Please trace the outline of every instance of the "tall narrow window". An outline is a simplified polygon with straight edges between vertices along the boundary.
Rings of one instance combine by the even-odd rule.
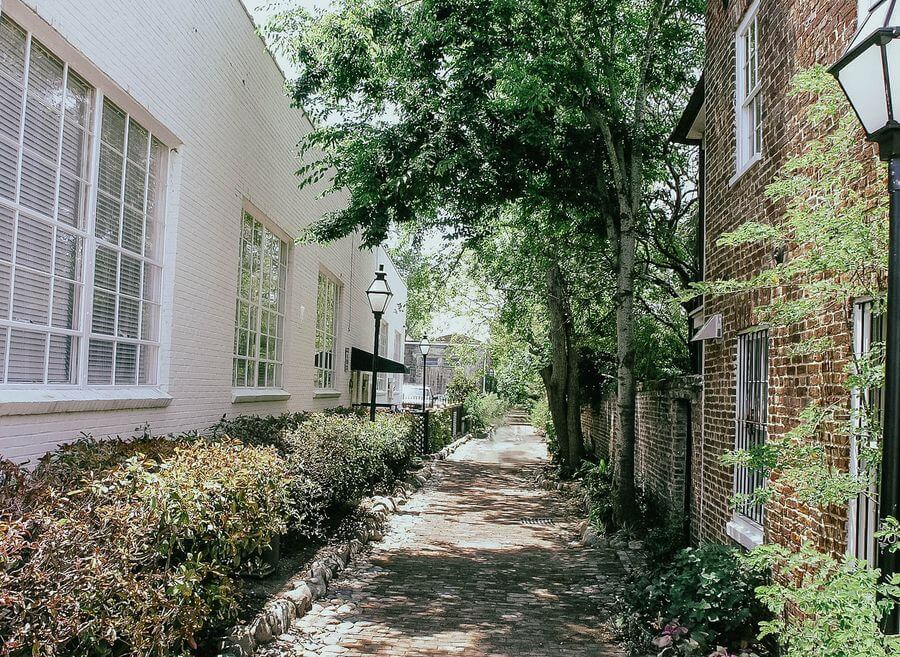
[[[240,245],[240,264],[233,361],[233,387],[281,388],[282,380],[287,245],[248,212],[243,215]]]
[[[868,467],[864,456],[866,451],[878,448],[869,426],[874,422],[880,422],[883,405],[883,389],[879,388],[855,389],[852,394],[853,419],[857,429],[851,437],[850,454],[850,472],[853,476],[869,479],[869,486],[850,505],[848,517],[848,552],[851,556],[866,561],[874,567],[877,557],[875,534],[878,524],[878,507],[877,470]],[[884,343],[886,334],[886,323],[884,314],[875,314],[872,301],[865,301],[854,304],[854,357],[858,365],[875,356],[884,357],[880,347]]]
[[[88,363],[88,382],[94,384],[133,385],[139,383],[155,383],[159,336],[161,262],[160,169],[163,156],[163,145],[130,116],[107,100],[103,104],[100,137],[99,175],[96,207],[92,318]]]
[[[151,133],[110,102],[98,103],[99,92],[25,30],[4,15],[0,17],[0,384],[38,385],[136,385],[156,383],[158,348],[165,147]],[[98,128],[100,133],[99,158],[93,157]]]
[[[758,330],[738,336],[738,345],[736,419],[736,449],[741,450],[750,450],[765,443],[767,435],[768,383],[768,330]],[[751,496],[765,484],[764,474],[743,466],[736,466],[734,474],[734,491],[736,495]],[[738,512],[746,518],[759,525],[763,525],[764,511],[762,506],[751,501],[739,507]]]
[[[736,159],[738,174],[742,171],[761,155],[763,135],[761,84],[759,68],[759,31],[758,10],[759,4],[757,0],[753,5],[740,25],[736,40],[736,130],[737,146]]]
[[[315,385],[317,389],[326,390],[334,389],[336,365],[335,359],[336,347],[337,317],[340,290],[338,283],[320,272],[318,282],[316,330],[315,375]]]

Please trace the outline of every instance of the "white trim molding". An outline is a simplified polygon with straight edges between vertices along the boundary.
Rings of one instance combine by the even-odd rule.
[[[27,415],[72,412],[124,410],[167,407],[173,398],[158,387],[98,388],[57,389],[43,387],[0,390],[0,416]]]
[[[735,513],[730,521],[726,525],[726,535],[743,547],[749,550],[758,547],[763,544],[764,538],[764,533],[762,527],[740,514]]]
[[[284,401],[291,399],[291,394],[284,389],[270,388],[232,388],[232,404],[259,402]]]

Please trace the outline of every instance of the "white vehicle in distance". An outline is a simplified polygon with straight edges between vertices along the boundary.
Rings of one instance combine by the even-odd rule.
[[[403,389],[402,403],[404,407],[422,409],[422,404],[423,390],[422,386],[414,384],[404,384]],[[434,406],[434,401],[430,387],[425,387],[425,398],[426,408],[430,408]]]

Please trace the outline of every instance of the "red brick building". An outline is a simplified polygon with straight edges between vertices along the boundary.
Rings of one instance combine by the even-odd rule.
[[[644,487],[663,491],[682,476],[685,494],[672,500],[678,507],[685,498],[692,541],[736,542],[748,548],[766,540],[795,546],[806,539],[835,552],[847,551],[863,559],[874,558],[875,503],[866,495],[847,508],[830,508],[825,513],[793,502],[732,510],[731,500],[736,493],[748,493],[764,483],[758,474],[721,464],[722,455],[785,433],[797,424],[799,412],[813,400],[843,400],[849,412],[854,396],[843,387],[844,371],[854,356],[879,339],[883,326],[864,299],[850,299],[790,330],[766,327],[754,311],[770,299],[761,292],[706,298],[692,310],[691,323],[701,340],[694,358],[703,383],[685,440],[673,440],[669,420],[659,423],[659,413],[641,412],[651,400],[639,396],[638,454],[657,453],[662,445],[685,458],[684,468],[674,467],[663,473],[637,468]],[[816,63],[830,65],[840,58],[856,31],[858,18],[879,5],[881,0],[709,0],[704,75],[677,130],[674,140],[699,146],[702,172],[701,256],[705,280],[746,279],[790,255],[765,246],[719,247],[718,238],[748,221],[777,223],[785,210],[764,194],[783,165],[816,136],[805,116],[811,98],[789,94],[794,76]],[[609,455],[610,415],[602,407],[585,411],[585,434],[597,454]],[[861,129],[858,155],[867,172],[859,185],[876,197],[884,192],[884,173],[874,148],[866,143]],[[841,468],[855,468],[853,440],[837,434],[824,437],[832,461]],[[789,344],[828,335],[836,347],[811,357],[788,357],[784,350]]]
[[[791,329],[768,329],[753,310],[768,300],[760,292],[704,299],[701,321],[721,330],[721,338],[706,339],[702,352],[703,394],[698,462],[694,463],[697,536],[702,540],[732,540],[749,547],[765,539],[793,545],[808,539],[836,552],[848,550],[865,559],[873,555],[871,535],[877,513],[867,497],[848,508],[831,508],[825,513],[791,503],[732,510],[729,501],[735,493],[747,493],[763,483],[758,475],[739,468],[724,467],[719,460],[725,452],[762,442],[795,426],[800,411],[814,400],[847,399],[848,411],[852,396],[843,386],[843,373],[855,350],[866,350],[880,322],[872,319],[864,300],[848,299],[844,304]],[[804,114],[811,99],[789,94],[794,75],[816,63],[829,65],[839,59],[856,30],[858,18],[880,3],[870,0],[714,0],[709,2],[703,107],[688,114],[681,128],[690,120],[685,136],[702,140],[705,175],[704,270],[706,280],[745,279],[791,254],[772,252],[764,246],[718,247],[718,238],[747,221],[777,222],[784,209],[766,197],[765,190],[787,160],[801,152],[805,142],[816,137]],[[880,195],[884,178],[874,149],[867,145],[860,130],[859,158],[867,164],[867,177],[859,184]],[[784,352],[789,343],[830,335],[836,348],[811,357],[790,357]],[[837,435],[825,439],[836,465],[854,467],[853,446]]]

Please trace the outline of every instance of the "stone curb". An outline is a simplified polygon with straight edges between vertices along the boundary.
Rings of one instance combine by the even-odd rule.
[[[402,491],[395,497],[376,496],[363,501],[362,506],[370,506],[373,516],[349,542],[337,546],[312,564],[309,571],[291,580],[288,589],[277,594],[252,621],[234,628],[225,641],[224,650],[218,657],[251,657],[259,646],[267,644],[288,631],[292,622],[306,614],[312,608],[312,603],[325,595],[332,580],[351,563],[353,557],[361,551],[367,543],[383,540],[386,521],[410,495],[422,488],[427,481],[431,479],[438,461],[443,461],[461,446],[473,439],[473,434],[467,434],[428,457],[433,461],[426,464],[418,471],[404,479]]]

